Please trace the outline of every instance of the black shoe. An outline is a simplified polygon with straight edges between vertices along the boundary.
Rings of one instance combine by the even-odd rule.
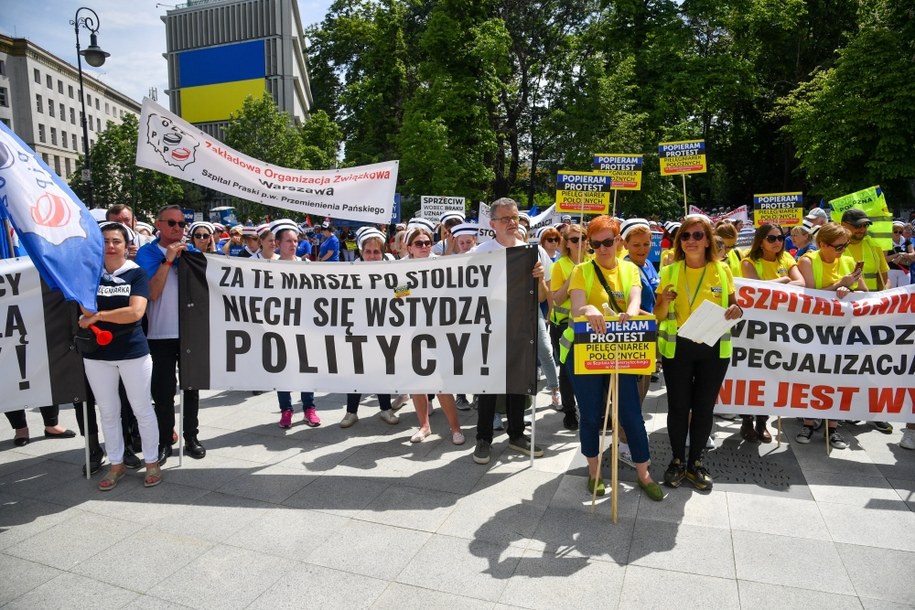
[[[197,459],[203,459],[206,455],[206,450],[195,437],[185,438],[185,453],[190,457]]]
[[[670,463],[664,474],[664,484],[670,487],[675,488],[679,487],[686,475],[686,468],[678,458],[674,458]]]
[[[142,461],[133,452],[128,449],[125,449],[123,457],[123,462],[124,466],[128,469],[134,470],[139,469],[142,465]]]
[[[565,413],[563,420],[563,425],[566,429],[571,431],[575,431],[579,429],[579,424],[578,419],[576,413],[572,412],[567,412],[569,413]]]
[[[77,435],[73,430],[66,429],[62,432],[51,432],[45,431],[43,435],[47,438],[54,438],[63,439],[73,438]]]
[[[172,449],[170,445],[159,445],[158,452],[158,462],[159,466],[163,466],[166,462],[168,457],[172,457]]]
[[[14,437],[14,446],[21,447],[26,445],[30,443],[30,439],[27,435],[23,437]]]
[[[135,453],[142,453],[142,441],[140,435],[131,435],[128,441],[128,447]]]
[[[98,451],[94,451],[90,450],[90,456],[89,463],[90,475],[97,473],[105,464],[107,460],[105,451],[99,447]],[[86,466],[84,463],[81,468],[84,477],[86,473]]]
[[[713,485],[712,479],[707,469],[705,469],[700,460],[696,460],[690,467],[686,469],[686,479],[692,483],[696,488],[702,491],[711,490]]]

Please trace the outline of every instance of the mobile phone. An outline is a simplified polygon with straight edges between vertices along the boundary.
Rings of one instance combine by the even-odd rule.
[[[863,269],[864,263],[863,261],[858,261],[855,266],[854,271],[855,272],[859,272]]]

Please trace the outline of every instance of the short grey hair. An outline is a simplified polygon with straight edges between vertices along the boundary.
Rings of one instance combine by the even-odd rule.
[[[490,203],[490,216],[495,218],[497,210],[503,207],[511,207],[518,208],[518,203],[514,200],[508,197],[502,197]]]

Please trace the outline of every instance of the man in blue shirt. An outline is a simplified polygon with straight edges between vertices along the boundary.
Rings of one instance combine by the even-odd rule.
[[[325,221],[322,225],[322,230],[324,238],[320,245],[318,261],[327,261],[339,262],[339,240],[333,231],[331,224]]]

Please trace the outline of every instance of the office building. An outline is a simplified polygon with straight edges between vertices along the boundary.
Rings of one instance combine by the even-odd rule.
[[[48,166],[68,181],[84,148],[80,116],[79,81],[77,67],[59,58],[26,39],[0,35],[0,120],[41,156]],[[84,69],[83,81],[86,98],[86,112],[90,149],[108,121],[119,122],[127,113],[140,114],[140,104],[92,77]]]

